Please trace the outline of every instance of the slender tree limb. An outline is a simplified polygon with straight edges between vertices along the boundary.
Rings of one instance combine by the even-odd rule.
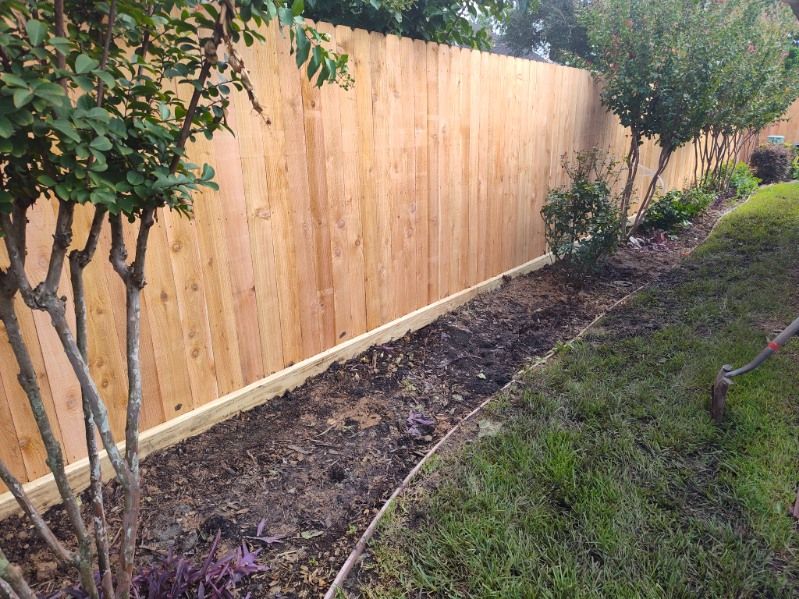
[[[118,480],[124,487],[127,483],[127,466],[114,440],[106,407],[89,370],[88,365],[81,355],[66,319],[63,301],[55,293],[45,294],[35,292],[31,287],[24,270],[24,260],[18,248],[14,229],[8,215],[0,213],[0,227],[4,234],[4,238],[11,265],[11,271],[26,304],[33,309],[44,310],[48,313],[67,357],[81,385],[89,398],[95,423]]]
[[[107,409],[89,369],[88,365],[81,354],[66,318],[64,305],[60,298],[47,297],[43,308],[49,315],[54,328],[72,368],[81,386],[85,390],[90,403],[95,425],[108,455],[109,460],[114,468],[117,479],[123,487],[127,489],[129,474],[128,469],[124,459],[114,439],[110,424],[110,420]]]
[[[129,276],[129,268],[127,264],[127,260],[128,254],[124,237],[124,233],[120,214],[111,214],[109,217],[111,228],[111,250],[109,259],[115,272],[122,278],[123,282],[127,283]]]
[[[54,24],[55,36],[65,38],[66,36],[64,5],[64,0],[54,0]],[[61,70],[66,70],[66,57],[60,50],[56,50],[56,67]],[[61,77],[59,81],[64,90],[68,92],[66,77]]]
[[[5,295],[0,297],[0,320],[4,324],[9,342],[20,369],[18,380],[27,397],[42,440],[45,446],[47,456],[46,461],[52,473],[66,510],[72,528],[77,538],[79,550],[79,558],[75,564],[79,570],[84,590],[93,598],[98,597],[97,591],[93,576],[91,554],[91,543],[80,512],[76,497],[69,483],[65,468],[65,462],[61,447],[52,430],[42,399],[34,367],[20,328],[13,305],[13,297]],[[24,502],[20,506],[25,509]]]
[[[107,65],[113,36],[114,27],[117,16],[117,0],[111,0],[109,8],[107,29],[103,47],[103,51],[98,69],[105,69]],[[98,84],[96,106],[101,107],[104,101],[105,87],[104,81],[100,79]]]
[[[658,180],[666,168],[673,152],[673,148],[663,147],[660,153],[657,168],[648,187],[641,204],[638,209],[633,225],[630,231],[631,236],[638,230],[649,207],[657,189]]]
[[[141,216],[134,259],[130,266],[125,269],[127,327],[126,344],[128,382],[128,397],[126,423],[126,460],[130,471],[131,483],[125,498],[123,513],[123,536],[120,554],[120,569],[118,573],[119,580],[117,592],[117,597],[126,597],[130,589],[135,558],[136,540],[138,533],[141,493],[140,488],[139,445],[140,415],[143,398],[140,356],[141,320],[141,291],[145,284],[144,273],[149,234],[154,222],[155,208],[147,208]],[[121,227],[117,223],[113,237],[119,238]],[[115,245],[119,247],[119,240]]]
[[[189,103],[181,130],[175,146],[177,151],[172,160],[170,167],[171,172],[175,171],[180,162],[181,152],[184,148],[188,140],[192,123],[207,79],[210,74],[212,63],[210,54],[216,55],[216,50],[222,40],[224,20],[227,16],[228,4],[224,1],[221,6],[214,26],[211,40],[206,44],[206,54],[195,84],[195,88]]]
[[[78,556],[66,548],[55,535],[50,527],[33,504],[28,496],[19,480],[13,475],[4,463],[0,460],[0,479],[4,483],[33,525],[37,532],[55,555],[61,564],[74,566],[78,564]]]
[[[20,569],[16,566],[10,563],[2,549],[0,549],[0,579],[6,582],[3,589],[7,593],[5,586],[9,587],[14,594],[9,596],[21,599],[37,599],[35,594],[25,580]]]
[[[50,295],[57,294],[64,263],[65,257],[72,241],[72,228],[74,217],[74,203],[59,200],[59,207],[55,230],[53,237],[53,243],[46,277],[41,292]]]
[[[0,599],[19,599],[19,597],[13,590],[9,584],[4,580],[0,577]]]
[[[82,388],[82,399],[85,435],[89,462],[91,508],[99,575],[104,594],[108,597],[114,597],[114,588],[111,568],[110,551],[103,495],[103,485],[99,451],[95,435],[95,426],[88,395]],[[80,250],[73,250],[69,255],[70,273],[76,323],[76,342],[84,360],[88,362],[88,323],[84,281],[84,270],[94,257],[106,212],[104,207],[96,206],[93,218],[84,248]]]

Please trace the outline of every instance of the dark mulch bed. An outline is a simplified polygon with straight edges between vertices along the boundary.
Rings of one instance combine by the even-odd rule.
[[[507,282],[500,289],[477,298],[421,330],[389,344],[373,348],[349,362],[335,366],[279,399],[218,425],[207,432],[147,458],[143,464],[144,496],[140,554],[142,562],[171,549],[189,555],[202,555],[218,530],[229,548],[236,545],[265,519],[265,534],[282,537],[280,542],[264,546],[263,559],[270,570],[251,579],[244,589],[256,597],[320,597],[375,512],[427,449],[483,400],[503,387],[526,361],[569,339],[620,298],[672,268],[688,251],[704,239],[721,212],[716,208],[675,239],[652,238],[640,248],[625,247],[600,273],[578,289],[565,284],[552,267]],[[14,518],[3,523],[0,539],[10,558],[25,567],[42,590],[53,589],[60,578],[53,570],[54,563],[26,525]],[[435,428],[416,436],[409,434],[407,420],[411,411],[435,419]],[[66,532],[61,512],[55,507],[47,516]],[[117,493],[113,483],[106,486],[110,502]]]

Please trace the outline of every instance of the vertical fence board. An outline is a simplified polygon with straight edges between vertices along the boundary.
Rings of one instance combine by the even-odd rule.
[[[428,105],[427,82],[427,45],[422,40],[414,40],[413,45],[413,61],[415,72],[413,81],[414,89],[414,127],[413,132],[415,187],[413,203],[414,211],[413,225],[416,232],[415,240],[415,286],[416,294],[413,300],[412,310],[428,304],[429,274],[428,256],[429,252],[429,189],[431,176],[429,164]]]
[[[384,36],[374,33],[370,33],[370,44],[372,93],[372,112],[375,160],[374,165],[374,179],[375,183],[374,210],[376,217],[373,223],[379,245],[371,250],[375,255],[379,288],[380,322],[387,322],[392,319],[395,295],[394,290],[392,255],[392,211],[390,201],[390,182],[389,131],[391,127],[389,120],[389,92],[387,42]]]
[[[439,114],[439,80],[438,76],[441,46],[429,42],[426,46],[426,72],[428,117],[427,121],[428,149],[428,192],[427,196],[428,210],[428,284],[427,303],[435,302],[440,296],[440,280],[439,276],[440,266],[440,183],[441,171],[440,158],[441,128]]]

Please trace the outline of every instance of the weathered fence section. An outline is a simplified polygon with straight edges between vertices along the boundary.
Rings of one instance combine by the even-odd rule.
[[[295,67],[285,37],[269,33],[266,44],[241,49],[265,112],[257,116],[244,96],[236,95],[229,116],[237,135],[197,141],[191,151],[196,161],[214,165],[221,191],[197,196],[193,221],[162,211],[153,233],[143,305],[144,430],[159,425],[284,368],[546,253],[540,211],[548,188],[564,181],[559,165],[561,154],[597,145],[623,156],[629,142],[625,131],[601,106],[590,74],[580,70],[339,27],[323,26],[340,49],[350,55],[355,85],[350,89],[312,87]],[[111,411],[115,433],[122,438],[125,397],[123,288],[108,264],[98,259],[86,272],[90,319],[90,364]],[[80,388],[43,313],[31,314],[20,306],[21,323],[30,346],[50,416],[71,463],[84,456]],[[0,346],[0,455],[24,481],[46,474],[45,454],[26,400],[18,384],[13,356],[4,339]],[[55,217],[53,207],[41,202],[32,215],[29,267],[32,278],[43,276]],[[693,151],[689,147],[676,154],[664,179],[668,186],[680,185],[693,174]],[[656,165],[657,147],[648,142],[642,151],[642,167]],[[79,211],[77,240],[89,229],[89,212]],[[105,236],[99,255],[107,255],[110,243]]]

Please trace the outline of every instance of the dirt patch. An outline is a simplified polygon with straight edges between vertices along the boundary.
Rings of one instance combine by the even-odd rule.
[[[374,513],[427,449],[477,405],[507,383],[524,362],[570,338],[605,309],[643,283],[650,282],[669,269],[705,237],[721,211],[713,210],[679,237],[622,249],[600,274],[579,289],[566,287],[552,267],[509,281],[499,289],[479,297],[428,326],[397,341],[375,348],[308,381],[305,385],[258,408],[220,424],[205,433],[147,458],[143,463],[144,496],[140,550],[141,561],[171,551],[202,555],[218,530],[229,548],[254,535],[260,521],[266,521],[262,536],[280,537],[263,547],[263,559],[270,569],[245,584],[252,597],[317,597],[323,593]],[[4,523],[0,539],[11,560],[22,564],[44,591],[65,580],[49,571],[48,582],[43,582],[40,565],[53,563],[28,526],[14,518]],[[57,530],[66,534],[62,512],[56,507],[47,514]],[[118,504],[118,489],[112,483],[106,486],[108,501]],[[119,512],[111,512],[112,526],[118,523]],[[428,423],[411,430],[414,421]]]

